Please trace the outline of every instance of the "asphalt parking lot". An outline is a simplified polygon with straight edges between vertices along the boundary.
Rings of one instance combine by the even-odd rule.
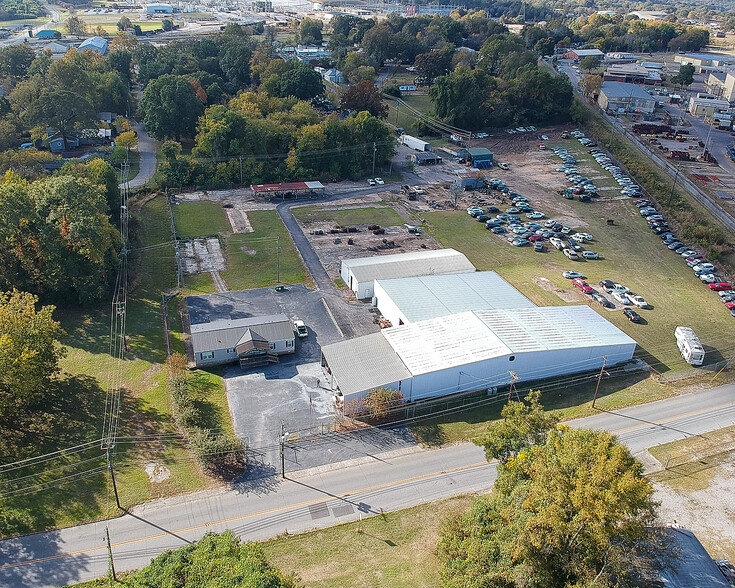
[[[325,306],[323,293],[317,290],[309,290],[303,285],[289,285],[284,292],[277,292],[272,288],[268,288],[189,297],[186,301],[190,324],[199,324],[224,319],[235,319],[278,314],[282,313],[292,319],[300,319],[304,321],[309,331],[309,337],[297,340],[295,357],[301,363],[317,361],[321,358],[319,345],[329,344],[343,339]]]
[[[236,434],[247,439],[251,464],[249,476],[264,476],[280,470],[279,442],[282,424],[293,436],[321,433],[325,434],[287,443],[285,454],[286,470],[291,471],[328,464],[408,447],[416,444],[406,427],[391,427],[358,431],[348,435],[330,435],[336,419],[330,379],[320,366],[320,346],[344,339],[325,306],[323,291],[307,289],[304,285],[289,285],[283,293],[270,288],[188,297],[186,301],[191,325],[225,319],[234,319],[283,313],[292,319],[300,318],[310,331],[308,337],[297,340],[294,355],[282,356],[280,363],[244,372],[236,365],[228,366],[223,377]]]

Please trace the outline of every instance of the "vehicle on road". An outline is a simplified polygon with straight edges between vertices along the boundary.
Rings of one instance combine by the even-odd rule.
[[[704,361],[705,353],[703,346],[693,330],[690,327],[678,326],[675,329],[675,336],[678,347],[685,361],[691,365],[702,365]]]

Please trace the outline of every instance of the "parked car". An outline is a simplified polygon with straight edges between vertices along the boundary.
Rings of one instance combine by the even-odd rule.
[[[586,294],[590,294],[594,291],[590,285],[587,282],[580,278],[575,278],[572,282],[573,285],[581,291]]]
[[[582,255],[585,259],[592,260],[598,260],[600,255],[596,252],[590,251],[584,251],[583,250]]]
[[[610,280],[603,280],[599,282],[599,285],[602,286],[605,291],[609,293],[613,291],[614,289],[615,283]]]
[[[625,294],[626,293],[616,290],[615,290],[611,292],[611,295],[614,299],[622,304],[627,305],[630,303]]]
[[[717,276],[714,275],[716,274],[709,273],[707,274],[703,274],[699,276],[700,280],[704,283],[711,284],[717,282]]]
[[[708,285],[710,290],[719,291],[729,291],[733,288],[731,284],[726,282],[715,282],[717,283],[712,283]]]
[[[648,304],[642,296],[636,295],[630,292],[625,295],[631,303],[636,306],[640,308],[648,308]]]
[[[424,193],[423,189],[419,186],[415,186],[413,187],[416,194],[420,195],[424,194]],[[377,182],[377,179],[376,180]]]
[[[566,248],[562,250],[563,254],[571,260],[575,261],[579,260],[579,257],[577,253],[570,249]]]
[[[502,234],[507,232],[505,228],[501,226],[496,226],[498,227],[494,227],[491,229],[493,233],[498,234]]]
[[[376,179],[375,177],[375,183],[379,185],[384,185],[385,182],[384,181],[382,178],[377,177]]]
[[[713,264],[709,263],[700,263],[698,264],[693,266],[692,268],[695,272],[705,270],[712,271],[716,268]]]
[[[542,242],[535,242],[534,245],[534,251],[537,252],[544,252],[545,248]]]
[[[610,307],[611,303],[605,297],[598,293],[592,293],[591,295],[592,299],[600,304],[605,307]]]
[[[584,280],[585,278],[585,274],[584,276],[581,272],[573,271],[564,271],[562,274],[563,277],[569,279],[580,279]]]
[[[640,317],[634,310],[627,308],[623,310],[624,315],[632,322],[636,322],[636,323],[640,321]]]
[[[735,291],[731,290],[724,290],[718,292],[718,296],[722,297],[727,296],[733,294],[735,294]]]
[[[308,330],[303,321],[298,319],[294,321],[294,328],[298,337],[300,338],[304,338],[308,336]]]
[[[375,186],[376,184],[375,180],[371,178],[372,179],[368,179],[367,181],[370,186]]]
[[[505,170],[509,170],[510,168],[508,164],[506,163],[498,163],[498,167],[501,169]]]

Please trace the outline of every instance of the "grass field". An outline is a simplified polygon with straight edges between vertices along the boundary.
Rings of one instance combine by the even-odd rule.
[[[188,239],[215,235],[229,232],[231,228],[225,212],[219,204],[211,201],[200,201],[196,202],[184,202],[173,206],[177,236],[184,239]]]
[[[128,303],[127,326],[129,350],[120,375],[124,387],[119,436],[132,436],[174,432],[164,370],[165,348],[160,313],[161,292],[176,285],[174,248],[156,248],[145,252],[131,263],[132,281]],[[68,334],[63,341],[69,352],[61,363],[64,373],[77,378],[74,382],[85,390],[77,405],[69,407],[66,423],[58,438],[43,446],[44,452],[100,438],[108,373],[109,317],[107,304],[95,309],[57,311],[57,317]],[[22,495],[2,504],[0,519],[0,536],[26,533],[98,519],[109,514],[116,515],[106,475],[94,475],[87,478],[52,485],[49,490]],[[155,498],[208,487],[214,482],[204,476],[185,448],[177,442],[118,443],[114,454],[121,504],[128,506]],[[170,220],[164,197],[158,197],[147,202],[136,216],[139,223],[135,231],[141,236],[141,246],[158,244],[170,240]],[[221,379],[216,373],[196,372],[196,386],[213,428],[232,429]],[[98,444],[76,457],[77,461],[63,462],[67,472],[84,471],[103,462]],[[162,482],[151,482],[143,467],[150,462],[164,463],[171,476]],[[171,327],[176,331],[180,325],[174,302],[169,305]],[[183,351],[180,332],[174,332],[173,337],[174,350]],[[74,464],[88,458],[90,463],[80,469]]]
[[[276,211],[248,211],[248,217],[254,230],[254,233],[243,233],[231,235],[225,239],[225,249],[228,269],[220,273],[231,290],[239,290],[266,287],[277,284],[277,262],[280,257],[280,283],[289,284],[304,283],[307,277],[307,271],[286,229]],[[276,242],[280,236],[280,245]]]
[[[443,522],[454,514],[466,511],[472,505],[473,497],[461,496],[365,519],[360,522],[351,523],[290,537],[275,539],[262,543],[269,561],[278,568],[298,574],[306,588],[433,588],[439,585],[439,562],[435,555],[435,548]],[[353,554],[352,558],[343,556]]]
[[[403,127],[408,134],[415,134],[417,117],[405,108],[397,107],[397,102],[390,100],[386,100],[385,102],[389,108],[388,114],[386,120],[398,127]],[[402,98],[409,106],[423,113],[429,113],[433,112],[433,104],[429,95],[410,95]]]
[[[302,222],[314,222],[333,221],[340,226],[363,225],[377,224],[383,226],[398,226],[404,223],[403,218],[390,207],[371,207],[348,209],[326,209],[315,206],[304,206],[302,207],[294,207],[292,211],[295,217]]]

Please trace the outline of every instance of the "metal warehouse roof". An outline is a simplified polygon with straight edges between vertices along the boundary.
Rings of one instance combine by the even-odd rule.
[[[381,332],[321,347],[322,353],[336,379],[341,392],[346,395],[371,389],[411,378],[411,374],[399,357],[383,336]]]
[[[660,576],[665,586],[669,586],[673,588],[686,588],[695,586],[699,588],[725,588],[731,585],[725,580],[722,573],[704,547],[693,533],[686,528],[667,528],[665,532],[670,544],[678,551],[678,555],[671,569],[665,569],[660,572]]]
[[[381,332],[413,375],[419,375],[508,355],[512,351],[472,312],[466,312],[386,329]]]
[[[586,305],[574,306],[519,308],[479,311],[475,312],[476,316],[501,340],[506,344],[513,353],[618,345],[635,344],[634,340]]]
[[[484,157],[492,157],[492,153],[489,149],[480,147],[478,148],[468,148],[467,151],[469,155],[473,158]]]
[[[94,36],[89,38],[84,41],[79,45],[78,50],[81,51],[84,49],[93,49],[99,51],[103,55],[107,52],[108,46],[108,41],[105,39],[98,36]]]
[[[609,81],[603,83],[601,87],[601,91],[607,98],[633,98],[654,101],[656,100],[647,92],[638,86],[631,83]]]
[[[507,308],[537,308],[533,303],[496,273],[492,271],[467,273],[421,276],[384,280],[378,280],[379,285],[397,306],[410,323],[471,310],[483,310]]]
[[[453,249],[440,249],[436,250],[342,260],[342,266],[350,269],[358,282],[368,282],[380,279],[386,279],[408,277],[422,275],[468,272],[474,272],[475,268],[465,255]]]
[[[294,338],[293,326],[289,318],[284,314],[278,315],[261,316],[230,320],[220,320],[207,323],[194,324],[190,326],[192,344],[194,353],[237,347],[236,346],[247,329],[269,341],[276,341]]]
[[[465,312],[386,329],[381,332],[414,376],[517,353],[590,348],[614,345],[636,345],[635,341],[593,310],[586,306],[520,308]]]

